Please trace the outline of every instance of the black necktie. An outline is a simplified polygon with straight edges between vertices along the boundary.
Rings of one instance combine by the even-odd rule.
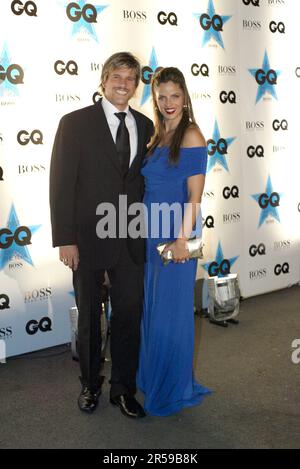
[[[126,112],[120,112],[115,114],[120,121],[117,131],[116,140],[116,147],[120,163],[124,174],[126,174],[129,168],[130,158],[130,144],[129,133],[125,123]]]

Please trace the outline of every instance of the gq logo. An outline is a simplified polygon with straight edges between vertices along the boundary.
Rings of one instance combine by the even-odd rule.
[[[1,181],[5,180],[3,178],[3,170],[1,166],[0,169],[0,181]]]
[[[223,155],[227,154],[228,147],[227,143],[225,139],[221,138],[216,143],[214,139],[209,139],[207,142],[208,155],[212,156],[213,155],[217,152],[216,151],[220,154]]]
[[[68,61],[66,64],[61,60],[57,60],[54,65],[54,69],[55,71],[58,75],[62,75],[67,71],[68,74],[71,75],[78,75],[78,66],[76,62],[72,60]]]
[[[0,294],[0,310],[8,309],[10,308],[9,301],[10,303],[9,297],[5,294]]]
[[[52,327],[51,329],[52,324],[51,319],[48,317],[43,317],[39,322],[35,320],[32,320],[27,323],[25,328],[27,333],[27,334],[32,335],[36,334],[39,329],[41,332],[45,332],[52,331]]]
[[[221,92],[219,96],[220,100],[223,104],[228,102],[232,104],[235,103],[236,103],[236,96],[235,92],[231,90],[227,93],[226,91],[221,91]]]
[[[164,67],[159,67],[154,70],[149,66],[144,66],[142,69],[142,74],[141,79],[144,84],[149,85],[151,82],[151,78],[153,74],[161,70]]]
[[[249,249],[249,253],[251,257],[255,257],[257,254],[260,255],[266,255],[266,248],[264,244],[262,243],[261,242],[258,246],[255,245],[251,245]]]
[[[277,119],[275,119],[272,124],[273,129],[276,131],[280,130],[278,129],[284,130],[288,130],[288,124],[287,120],[284,119],[280,121]]]
[[[17,140],[19,144],[23,146],[27,145],[30,141],[35,145],[39,145],[43,144],[43,135],[41,131],[37,129],[35,129],[29,134],[26,130],[22,130],[18,132],[17,136]]]
[[[223,189],[223,196],[225,199],[229,199],[231,197],[235,198],[239,198],[239,191],[238,187],[234,185],[232,188],[231,188],[227,186]]]
[[[32,234],[28,227],[24,226],[19,226],[14,233],[9,229],[8,228],[4,228],[0,229],[0,249],[5,249],[10,248],[14,241],[18,246],[23,246],[31,244],[31,238]]]
[[[7,79],[11,84],[16,85],[22,84],[24,83],[23,78],[24,80],[24,72],[21,66],[17,64],[13,64],[9,65],[7,69],[5,70],[3,66],[0,63],[0,84]]]
[[[209,68],[207,64],[205,64],[205,63],[200,66],[198,64],[194,63],[191,67],[191,73],[195,76],[199,76],[200,74],[203,76],[208,77],[209,75]]]
[[[77,22],[82,18],[88,23],[96,23],[97,21],[97,11],[94,5],[90,4],[87,4],[81,9],[80,5],[75,2],[71,2],[71,3],[67,5],[66,12],[69,19],[73,22]]]
[[[242,0],[244,5],[249,6],[251,4],[253,6],[258,6],[259,8],[259,1],[261,0]]]
[[[223,23],[222,19],[219,15],[215,15],[211,18],[207,13],[200,15],[199,21],[202,28],[206,31],[208,31],[211,27],[216,31],[223,31]]]
[[[269,25],[269,28],[272,33],[278,32],[284,34],[285,32],[285,26],[283,22],[280,22],[276,23],[275,21],[271,21]]]
[[[278,193],[276,192],[272,192],[270,196],[270,197],[265,193],[261,194],[258,201],[259,205],[262,209],[266,209],[270,204],[273,207],[278,207],[280,204],[280,197]]]
[[[262,145],[258,145],[257,147],[251,146],[250,145],[247,149],[247,154],[249,158],[253,158],[256,154],[257,157],[264,157],[264,149]]]
[[[265,72],[263,69],[258,69],[255,74],[255,78],[257,83],[260,85],[261,85],[265,84],[266,80],[270,85],[276,85],[277,83],[277,72],[276,74],[275,70],[271,69],[266,73]]]
[[[28,1],[23,4],[23,2],[19,0],[14,0],[11,4],[11,8],[12,12],[16,15],[21,15],[25,10],[25,13],[29,16],[37,16],[37,8],[36,4],[32,1]]]
[[[161,25],[165,25],[167,22],[171,25],[173,26],[177,26],[178,25],[177,20],[177,15],[173,12],[166,14],[166,13],[162,11],[160,12],[159,12],[157,17],[158,21]]]
[[[300,78],[300,67],[297,67],[295,70],[296,77],[299,78]]]
[[[285,274],[289,273],[289,265],[286,261],[283,265],[277,264],[274,268],[274,273],[277,277],[278,276],[282,273]]]
[[[207,227],[208,228],[214,228],[214,220],[213,216],[209,215],[210,216],[207,216],[203,222],[203,228]]]
[[[215,261],[210,264],[208,270],[209,277],[210,276],[217,276],[220,274],[221,276],[225,276],[229,274],[230,272],[230,263],[227,259],[223,259],[219,265],[216,261]]]
[[[100,94],[97,90],[93,95],[92,99],[94,104],[95,104],[102,98],[102,94]]]

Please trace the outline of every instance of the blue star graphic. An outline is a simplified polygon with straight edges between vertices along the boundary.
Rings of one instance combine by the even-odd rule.
[[[222,39],[221,32],[224,29],[217,30],[213,28],[212,24],[207,31],[206,29],[203,36],[202,45],[203,48],[210,40],[210,39],[214,39],[224,50],[224,44]],[[207,11],[207,13],[209,16],[211,20],[216,15],[214,6],[212,0],[209,0]],[[222,21],[223,25],[232,17],[232,15],[228,16],[223,16],[219,15]],[[197,19],[199,23],[199,21],[202,14],[203,13],[195,13],[194,15]],[[214,20],[216,21],[215,25],[219,26],[220,24],[218,20]]]
[[[0,270],[4,269],[7,263],[15,256],[22,259],[26,262],[33,266],[34,265],[31,258],[27,245],[22,246],[18,245],[14,240],[10,247],[3,249],[0,248]],[[7,225],[7,228],[14,234],[17,228],[21,226],[18,219],[14,205],[12,205]],[[33,235],[42,225],[36,225],[28,227]],[[22,238],[22,233],[20,233],[20,238]]]
[[[153,48],[151,54],[149,65],[153,72],[153,74],[158,67],[158,62],[156,54],[154,47]],[[141,101],[141,105],[143,105],[149,98],[151,93],[151,89],[150,84],[145,84],[144,87]]]
[[[76,35],[81,30],[86,30],[91,37],[97,42],[99,42],[98,39],[93,23],[86,22],[83,16],[81,16],[81,18],[73,24],[72,32],[72,36]],[[93,5],[97,13],[101,13],[104,9],[108,7],[110,5]],[[86,4],[86,0],[77,0],[77,3],[81,9],[82,10]],[[88,9],[87,11],[87,15],[91,14],[90,13]],[[88,4],[92,4],[89,1]]]
[[[219,142],[219,149],[216,147],[214,155],[209,155],[208,158],[207,172],[209,172],[216,164],[220,164],[225,170],[229,172],[229,170],[226,159],[227,153],[227,149],[236,138],[237,137],[230,137],[221,139],[217,121],[215,121],[214,129],[212,138],[215,142],[216,146]],[[208,142],[208,150],[210,151],[212,143]]]
[[[270,202],[272,201],[270,199],[268,204],[266,208],[261,208],[261,212],[259,220],[259,224],[258,227],[260,227],[267,218],[269,216],[273,217],[275,219],[280,223],[280,219],[277,206],[272,206]],[[269,200],[272,193],[275,202],[277,198],[276,194],[278,194],[279,198],[282,196],[282,193],[276,193],[274,194],[270,176],[268,176],[268,178],[265,193]],[[260,194],[254,194],[250,196],[258,203],[262,195],[262,193],[258,193]],[[264,197],[263,201],[264,203],[268,203],[267,202]]]
[[[256,79],[256,74],[258,70],[262,70],[263,71],[263,75],[260,74],[260,76],[263,80],[263,76],[265,76],[265,80],[263,84],[258,84],[258,88],[257,93],[256,100],[255,104],[257,104],[260,99],[262,99],[262,98],[265,93],[269,93],[272,96],[277,100],[277,96],[275,86],[276,83],[270,83],[267,79],[267,75],[270,70],[271,70],[268,57],[266,50],[265,52],[263,62],[261,69],[248,69],[249,73]],[[272,71],[276,73],[277,77],[281,74],[281,70],[274,70]],[[273,80],[274,76],[273,72],[271,75],[271,79]]]
[[[18,87],[7,79],[3,81],[0,80],[0,96],[8,95],[15,96],[19,96],[19,94]],[[0,63],[4,69],[5,70],[12,64],[11,60],[9,56],[8,49],[6,44],[4,44],[2,52],[0,56]]]
[[[220,267],[220,265],[224,259],[223,251],[222,250],[221,244],[219,241],[218,245],[215,260],[211,262],[207,263],[201,265],[206,272],[210,271],[209,270],[209,268],[212,263],[212,262],[216,262]],[[240,256],[234,256],[234,257],[227,259],[225,259],[229,262],[230,266],[230,271],[233,264],[234,264],[239,257]],[[218,277],[222,277],[224,276],[220,271],[218,274]]]

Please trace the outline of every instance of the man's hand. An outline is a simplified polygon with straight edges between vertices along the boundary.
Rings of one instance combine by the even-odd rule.
[[[67,266],[73,270],[77,270],[79,262],[79,254],[77,245],[71,245],[67,246],[60,246],[59,249],[59,259]]]

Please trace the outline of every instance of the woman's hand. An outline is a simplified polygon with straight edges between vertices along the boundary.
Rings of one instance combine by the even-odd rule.
[[[172,260],[176,263],[183,263],[188,260],[189,260],[189,252],[187,248],[187,244],[185,239],[178,238],[177,240],[168,244],[167,245],[164,249],[163,254],[168,252],[166,251],[171,251],[172,253]]]

